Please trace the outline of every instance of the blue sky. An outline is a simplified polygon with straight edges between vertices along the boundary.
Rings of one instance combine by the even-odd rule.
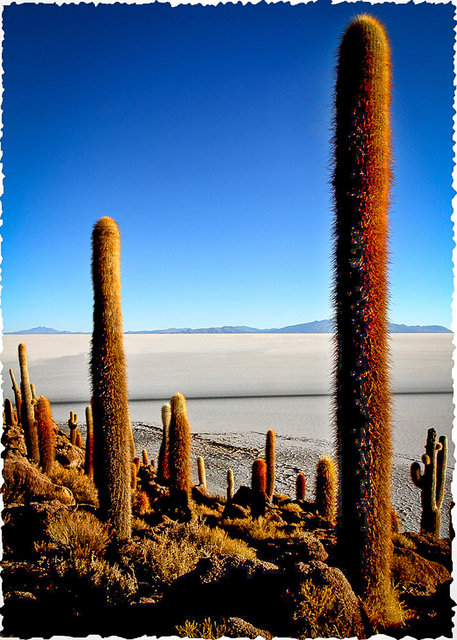
[[[409,324],[451,324],[452,268],[452,200],[453,5],[346,3],[333,6],[321,0],[316,3],[201,6],[137,5],[14,5],[3,8],[4,48],[3,140],[4,164],[2,296],[4,331],[13,331],[40,325],[76,331],[91,331],[92,301],[90,270],[92,226],[100,216],[110,215],[119,223],[122,239],[122,285],[124,330],[245,324],[265,329],[331,317],[331,126],[336,54],[342,32],[353,17],[366,10],[385,23],[392,44],[394,81],[392,119],[395,165],[391,212],[391,321]]]

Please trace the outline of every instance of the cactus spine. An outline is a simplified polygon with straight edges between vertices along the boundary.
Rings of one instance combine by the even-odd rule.
[[[306,480],[305,475],[301,472],[297,474],[296,483],[296,499],[299,500],[305,500],[306,494]]]
[[[55,458],[56,434],[52,418],[51,407],[48,399],[40,395],[35,406],[35,412],[37,427],[40,455],[40,463],[43,473],[49,475],[51,474]]]
[[[92,408],[90,405],[85,408],[86,422],[87,432],[86,439],[85,460],[85,464],[84,469],[85,473],[89,478],[93,480],[94,474],[94,440],[93,419]]]
[[[40,460],[39,451],[37,429],[35,422],[35,417],[34,408],[32,402],[32,396],[29,377],[26,348],[25,344],[20,343],[18,349],[19,360],[21,375],[21,423],[24,430],[26,444],[28,453],[31,460],[38,464]]]
[[[448,448],[448,440],[446,436],[441,436],[438,443],[435,439],[437,435],[435,429],[429,428],[427,434],[425,453],[421,458],[424,465],[424,471],[421,475],[420,463],[414,462],[411,466],[411,477],[414,484],[421,489],[421,503],[422,507],[421,524],[421,533],[433,535],[439,539],[441,528],[441,509],[444,497]]]
[[[234,494],[234,474],[232,469],[230,467],[227,472],[227,501],[230,502],[232,501]]]
[[[181,393],[176,393],[171,400],[171,417],[169,429],[169,465],[170,493],[177,505],[185,508],[189,508],[192,482],[191,477],[190,447],[191,443],[190,429],[187,414],[186,398]]]
[[[341,518],[338,539],[341,555],[354,587],[378,620],[385,622],[392,608],[391,567],[393,552],[390,518],[391,504],[391,463],[390,392],[388,376],[387,315],[387,247],[389,188],[391,179],[391,159],[389,113],[390,107],[390,48],[384,28],[374,17],[363,15],[355,19],[345,31],[339,50],[336,91],[334,150],[335,163],[333,177],[335,212],[334,232],[335,242],[335,263],[334,295],[336,328],[335,405],[340,483]]]
[[[171,407],[169,403],[167,403],[162,406],[161,414],[163,427],[162,440],[158,456],[157,464],[158,466],[158,475],[160,479],[168,480],[170,476],[169,471],[169,432],[171,417]]]
[[[265,457],[267,466],[266,475],[266,493],[269,500],[271,501],[274,492],[275,480],[275,432],[271,429],[267,431],[266,442],[266,452]]]
[[[21,396],[20,389],[15,379],[14,373],[12,369],[9,370],[9,371],[12,383],[12,388],[15,396],[15,400],[17,415],[19,422],[21,419]]]
[[[321,516],[325,518],[331,526],[336,525],[336,496],[337,492],[335,468],[332,459],[324,455],[318,462],[316,473],[316,477],[315,498],[317,510]]]
[[[92,238],[92,275],[94,296],[91,368],[93,399],[94,445],[94,476],[99,495],[100,511],[102,518],[110,521],[116,542],[130,538],[131,534],[131,433],[128,402],[126,366],[123,342],[120,265],[120,235],[118,225],[110,217],[102,217],[94,227]]]
[[[206,473],[205,464],[204,460],[202,456],[198,456],[197,461],[197,465],[198,475],[199,485],[202,489],[206,491],[207,490]]]

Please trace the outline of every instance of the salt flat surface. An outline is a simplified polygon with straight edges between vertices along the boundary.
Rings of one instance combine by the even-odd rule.
[[[331,394],[332,376],[332,337],[328,334],[265,334],[219,335],[207,334],[169,335],[125,335],[125,345],[128,367],[131,420],[160,425],[160,406],[178,390],[186,395],[192,431],[205,433],[266,432],[268,427],[285,436],[321,439],[330,442],[333,438]],[[452,334],[391,334],[394,448],[397,454],[414,457],[422,455],[427,427],[434,426],[440,434],[450,435],[453,419],[452,384]],[[90,335],[69,335],[31,336],[5,335],[3,339],[3,388],[5,397],[13,398],[8,371],[12,367],[18,380],[17,345],[22,341],[26,342],[31,378],[39,393],[49,397],[56,421],[65,421],[71,409],[82,417],[91,394],[89,380]]]

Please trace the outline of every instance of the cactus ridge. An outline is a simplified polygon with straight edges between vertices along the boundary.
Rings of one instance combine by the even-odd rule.
[[[424,465],[424,470],[422,474],[419,462],[413,462],[410,469],[412,482],[421,490],[421,503],[422,507],[421,524],[421,533],[430,534],[439,538],[441,526],[441,509],[444,497],[448,449],[448,440],[446,436],[441,436],[438,442],[435,428],[428,429],[425,448],[426,452],[421,458]]]

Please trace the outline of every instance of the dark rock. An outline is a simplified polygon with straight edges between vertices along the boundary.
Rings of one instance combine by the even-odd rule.
[[[247,507],[251,505],[252,499],[252,491],[250,487],[244,486],[240,486],[236,493],[235,493],[231,502],[235,504],[239,505],[243,507]]]
[[[211,509],[216,510],[221,509],[221,504],[219,498],[210,495],[207,490],[202,487],[198,485],[192,488],[192,497],[195,502],[199,505],[203,505]]]
[[[414,544],[414,550],[423,557],[434,562],[438,562],[443,565],[448,569],[451,570],[452,566],[451,549],[450,539],[438,539],[431,535],[424,535],[413,532],[406,532],[402,535]]]
[[[42,539],[46,537],[46,531],[50,522],[54,520],[57,516],[68,512],[67,507],[57,500],[52,500],[44,502],[34,502],[23,505],[12,505],[4,509],[2,513],[2,517],[4,521],[3,532],[3,538],[5,546],[13,550],[17,556],[34,554],[34,542]]]
[[[226,506],[222,514],[222,519],[241,519],[249,517],[250,513],[250,510],[241,506],[237,504],[230,503],[226,505]]]
[[[211,557],[200,559],[195,569],[177,579],[172,585],[160,604],[163,615],[168,615],[174,627],[190,618],[194,619],[238,617],[248,621],[254,625],[262,627],[284,629],[281,600],[281,594],[284,588],[281,574],[277,566],[267,562],[245,558],[239,555],[230,556],[222,555],[215,555]]]
[[[412,549],[396,547],[394,553],[393,565],[392,570],[393,578],[401,583],[403,588],[416,595],[430,595],[436,592],[439,586],[445,582],[450,580],[451,576],[449,570],[441,563],[425,558]]]

